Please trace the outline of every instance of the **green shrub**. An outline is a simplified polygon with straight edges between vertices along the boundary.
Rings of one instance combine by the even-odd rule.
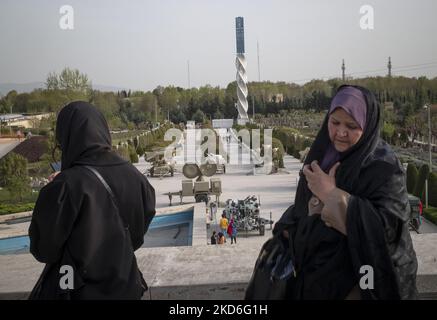
[[[428,187],[428,201],[429,205],[434,206],[432,207],[437,207],[437,172],[433,172],[429,174]]]
[[[294,153],[292,154],[294,158],[299,159],[300,159],[300,157],[299,150],[294,150]]]
[[[427,179],[429,172],[429,168],[427,164],[423,164],[425,165],[422,165],[419,171],[418,177],[414,190],[413,194],[417,197],[421,199],[424,194],[425,184],[425,180]]]
[[[10,128],[2,126],[0,129],[0,134],[2,134],[9,135],[11,132]]]
[[[13,152],[11,152],[0,160],[0,185],[10,192],[12,199],[22,201],[24,195],[30,191],[29,180],[27,169],[27,160],[20,155]]]
[[[273,153],[273,161],[278,161],[278,164],[279,168],[284,168],[283,157],[285,152],[284,149],[283,145],[279,139],[273,138],[272,139],[272,145],[273,149],[277,148],[278,149],[277,151]]]
[[[140,145],[140,146],[137,147],[136,152],[139,157],[143,156],[145,152],[144,148]]]
[[[146,140],[146,136],[140,136],[139,141],[139,146],[143,149],[145,149],[146,145],[147,145]]]
[[[299,152],[312,145],[313,140],[308,138],[300,137],[300,132],[295,129],[283,127],[273,129],[273,137],[279,139],[282,143],[284,147],[288,154],[292,155],[299,160],[300,157]]]
[[[133,163],[137,163],[139,162],[139,158],[134,148],[133,147],[129,147],[128,152],[129,150],[129,158],[132,164]]]
[[[410,162],[409,164],[408,162],[407,173],[407,189],[408,193],[412,194],[414,191],[418,178],[418,172],[417,167],[413,164],[415,163]]]
[[[29,211],[33,211],[33,210],[35,203],[23,203],[19,204],[0,204],[0,215],[10,214],[15,213],[25,212]]]
[[[433,223],[437,225],[437,208],[429,206],[429,208],[423,208],[423,216],[428,220]]]
[[[303,150],[307,148],[307,147],[311,147],[313,143],[313,140],[309,139],[305,139],[303,143]]]
[[[293,145],[291,145],[287,147],[287,151],[286,149],[287,154],[293,155],[295,154],[295,150]]]
[[[130,157],[128,148],[124,146],[119,146],[118,149],[115,150],[117,154],[123,158],[124,159],[128,161],[130,161]]]

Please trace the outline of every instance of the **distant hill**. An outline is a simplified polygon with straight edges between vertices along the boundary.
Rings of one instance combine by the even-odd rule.
[[[19,83],[21,84],[15,83],[1,83],[0,86],[0,94],[2,95],[6,95],[9,91],[14,90],[15,90],[19,93],[31,92],[35,89],[40,88],[44,88],[45,86],[44,82],[32,82],[30,83]]]
[[[96,84],[98,85],[92,85],[93,89],[101,91],[104,91],[109,92],[107,91],[115,92],[124,90],[128,91],[130,89],[128,88],[112,86],[100,85]],[[134,91],[133,89],[132,91]]]
[[[0,95],[6,95],[9,91],[14,90],[15,90],[19,93],[28,93],[36,89],[41,88],[45,88],[45,83],[43,82],[31,82],[29,83],[1,83],[0,86]],[[126,88],[114,86],[101,85],[95,84],[97,85],[93,85],[93,89],[101,91],[110,91],[115,92],[123,90],[129,90],[129,88]]]

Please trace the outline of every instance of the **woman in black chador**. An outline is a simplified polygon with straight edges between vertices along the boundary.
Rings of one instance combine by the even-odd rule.
[[[53,180],[41,190],[34,211],[29,231],[30,239],[30,251],[38,261],[46,264],[43,272],[30,297],[32,299],[140,299],[147,287],[138,268],[134,253],[143,243],[144,236],[155,213],[155,191],[144,176],[133,166],[112,151],[110,134],[106,120],[95,107],[85,102],[74,102],[61,109],[57,119],[56,138],[62,152],[62,170]],[[61,270],[61,266],[70,266],[73,270],[74,285],[67,277],[69,268]]]
[[[290,299],[414,299],[417,293],[416,286],[417,261],[408,227],[410,210],[405,183],[405,173],[401,164],[388,144],[381,140],[379,128],[380,113],[379,106],[373,94],[364,88],[356,86],[341,86],[333,99],[330,109],[305,161],[299,181],[294,205],[287,209],[275,227],[274,234],[286,238],[291,237],[296,275],[290,282],[288,293]]]

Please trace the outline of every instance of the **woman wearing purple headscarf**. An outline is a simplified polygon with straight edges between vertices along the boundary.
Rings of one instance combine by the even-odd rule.
[[[289,207],[275,226],[274,236],[284,240],[291,252],[295,274],[287,282],[287,299],[414,299],[417,294],[416,284],[417,262],[408,227],[410,209],[406,190],[404,169],[390,147],[380,138],[379,129],[380,110],[374,95],[366,89],[358,86],[341,86],[332,101],[329,111],[305,161],[300,177],[294,205]],[[246,297],[269,299],[269,294],[260,297],[251,292],[246,292]]]
[[[328,114],[328,130],[330,142],[324,156],[320,166],[318,164],[316,159],[309,164],[304,165],[303,173],[308,183],[308,187],[313,194],[309,204],[309,214],[319,213],[326,225],[334,228],[346,235],[346,204],[349,198],[348,193],[336,187],[335,180],[335,174],[337,169],[340,164],[339,160],[341,155],[357,143],[362,136],[365,129],[367,108],[365,99],[363,94],[359,89],[349,86],[347,86],[338,92],[332,101]]]

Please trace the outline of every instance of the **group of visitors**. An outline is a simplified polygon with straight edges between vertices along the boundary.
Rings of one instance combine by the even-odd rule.
[[[229,236],[231,240],[231,244],[236,244],[236,240],[237,230],[236,224],[234,218],[232,218],[228,220],[225,213],[223,213],[219,223],[220,229],[218,233],[214,230],[211,237],[211,244],[222,244],[226,243],[226,235],[228,235]]]

